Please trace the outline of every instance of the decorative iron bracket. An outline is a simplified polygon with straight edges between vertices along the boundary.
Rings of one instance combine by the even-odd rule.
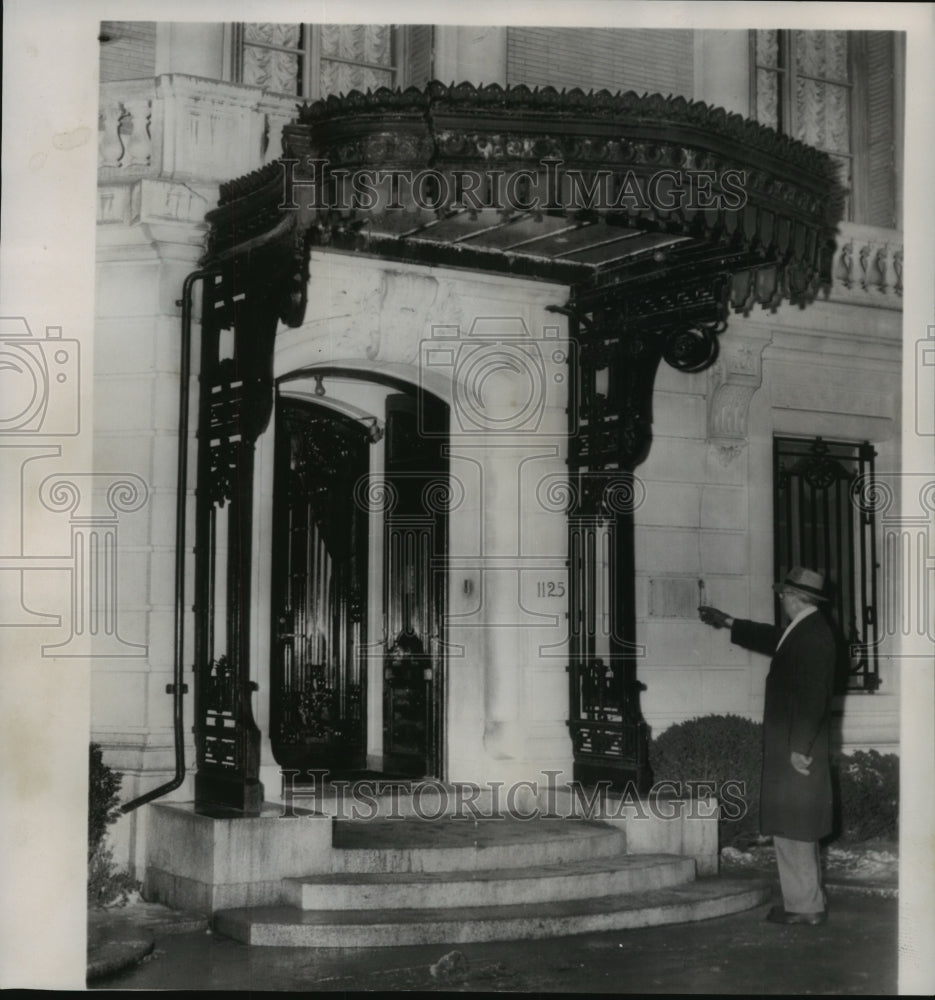
[[[577,349],[573,358],[571,379],[569,465],[574,474],[585,470],[592,476],[601,470],[631,471],[647,456],[651,441],[653,387],[660,359],[682,372],[691,373],[709,368],[718,358],[719,334],[726,329],[730,277],[717,274],[705,281],[683,286],[647,288],[637,294],[586,293],[574,296],[567,306],[548,308],[572,318]]]

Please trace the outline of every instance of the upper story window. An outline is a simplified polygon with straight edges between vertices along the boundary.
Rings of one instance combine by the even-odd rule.
[[[845,216],[851,221],[893,228],[898,227],[898,193],[897,146],[901,138],[898,105],[900,100],[895,73],[898,35],[890,32],[811,31],[797,30],[756,30],[751,32],[751,106],[758,121],[828,153],[840,166],[840,178],[849,191]]]
[[[756,30],[754,36],[756,77],[755,82],[756,117],[758,121],[829,153],[843,166],[845,178],[850,175],[851,145],[851,93],[852,89],[849,39],[847,31],[798,31]]]
[[[322,25],[267,23],[243,23],[235,25],[233,36],[233,78],[238,82],[262,87],[273,93],[312,99],[351,91],[393,87],[401,83],[402,47],[398,31],[391,25],[364,24],[358,25]]]

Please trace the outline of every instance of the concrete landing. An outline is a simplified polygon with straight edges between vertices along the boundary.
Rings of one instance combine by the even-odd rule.
[[[260,946],[339,947],[384,947],[436,943],[461,943],[542,938],[688,922],[722,916],[755,907],[768,898],[771,891],[768,881],[707,879],[669,888],[595,898],[546,903],[442,909],[431,908],[388,911],[356,910],[303,911],[288,906],[239,909],[214,914],[215,931],[244,943]]]
[[[397,816],[374,814],[348,818],[266,804],[258,817],[197,811],[191,803],[152,804],[144,892],[147,898],[176,908],[204,914],[288,904],[325,911],[360,909],[362,897],[370,905],[396,910],[528,905],[660,889],[717,871],[717,803],[674,800],[653,808],[626,801],[599,820],[577,816],[570,807],[550,812],[466,816],[442,812],[414,815],[424,804],[399,798]],[[339,878],[339,876],[398,876],[394,878]],[[404,878],[421,873],[436,879]],[[552,804],[562,799],[556,791]]]

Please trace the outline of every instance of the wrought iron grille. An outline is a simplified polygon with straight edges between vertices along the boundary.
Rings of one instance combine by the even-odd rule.
[[[364,766],[365,680],[361,651],[366,637],[363,604],[366,587],[366,513],[350,500],[356,482],[368,472],[370,439],[360,423],[325,408],[301,401],[281,397],[277,405],[273,578],[272,596],[274,621],[271,655],[270,736],[275,757],[285,767],[343,769],[355,769]]]
[[[569,517],[569,723],[575,755],[575,778],[588,784],[608,780],[617,787],[625,787],[629,781],[642,788],[648,781],[647,741],[650,733],[639,710],[639,692],[645,688],[636,678],[638,648],[633,641],[634,630],[632,584],[633,534],[632,515],[628,512],[603,511],[595,515]],[[601,477],[612,490],[615,479],[626,475],[612,472]],[[571,479],[578,487],[587,476],[580,473]]]
[[[205,286],[204,292],[200,375],[198,476],[196,493],[195,598],[195,694],[194,729],[197,765],[195,798],[198,808],[231,807],[247,815],[258,815],[264,797],[259,777],[260,732],[254,720],[251,698],[258,685],[251,679],[249,624],[251,601],[250,574],[242,568],[249,563],[252,544],[254,444],[266,418],[264,379],[252,353],[266,328],[244,305],[238,318],[230,308],[233,284],[229,274]],[[220,330],[233,330],[233,357],[222,357]]]
[[[844,640],[838,690],[874,692],[880,684],[876,646],[876,584],[877,562],[875,514],[873,508],[855,503],[854,484],[873,482],[875,451],[869,443],[860,444],[810,439],[775,437],[774,444],[775,577],[781,580],[792,566],[803,565],[823,572],[828,582],[831,614]],[[777,596],[775,611],[778,625],[781,611]]]
[[[569,488],[569,724],[575,757],[574,778],[588,784],[605,781],[622,788],[631,783],[642,789],[648,786],[648,729],[640,711],[635,636],[633,553],[634,483],[631,468],[648,446],[648,402],[659,355],[646,340],[622,338],[615,311],[597,310],[582,323],[573,324],[578,350],[571,357]]]
[[[384,618],[387,644],[383,664],[383,767],[388,771],[414,777],[443,775],[444,665],[443,651],[445,592],[447,576],[447,514],[454,497],[445,448],[449,423],[448,408],[429,397],[395,393],[386,399],[386,457],[384,485],[391,500],[384,519]]]

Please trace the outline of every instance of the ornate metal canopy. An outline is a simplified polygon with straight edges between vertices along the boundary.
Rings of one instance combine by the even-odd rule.
[[[843,198],[832,158],[738,115],[675,97],[430,83],[426,88],[356,94],[302,106],[284,133],[282,159],[221,187],[219,206],[211,214],[206,262],[213,276],[203,306],[198,503],[199,676],[196,729],[201,799],[256,809],[258,736],[249,708],[249,588],[232,576],[228,591],[228,662],[240,694],[237,713],[214,695],[211,582],[216,503],[230,499],[228,552],[249,553],[251,544],[253,445],[269,418],[273,401],[273,353],[277,323],[302,324],[313,245],[408,262],[496,272],[569,285],[569,329],[577,344],[569,379],[569,567],[570,673],[569,718],[578,778],[648,781],[647,729],[640,712],[636,665],[632,510],[612,500],[632,487],[632,470],[646,457],[651,441],[653,383],[660,359],[683,371],[698,371],[712,364],[730,309],[774,308],[784,299],[803,305],[816,295],[829,262]],[[611,635],[608,652],[597,649],[591,619],[599,546],[610,547]],[[234,328],[234,357],[222,358],[218,333]]]
[[[311,244],[402,260],[507,273],[570,284],[578,300],[616,299],[638,285],[730,278],[730,303],[746,312],[755,302],[773,308],[784,298],[804,304],[817,294],[844,197],[831,157],[736,114],[682,98],[541,88],[432,84],[425,88],[352,94],[301,106],[296,121],[284,128],[284,158],[222,187],[219,208],[210,214],[209,261],[277,244],[300,258]],[[294,298],[282,317],[288,322],[299,304]]]

